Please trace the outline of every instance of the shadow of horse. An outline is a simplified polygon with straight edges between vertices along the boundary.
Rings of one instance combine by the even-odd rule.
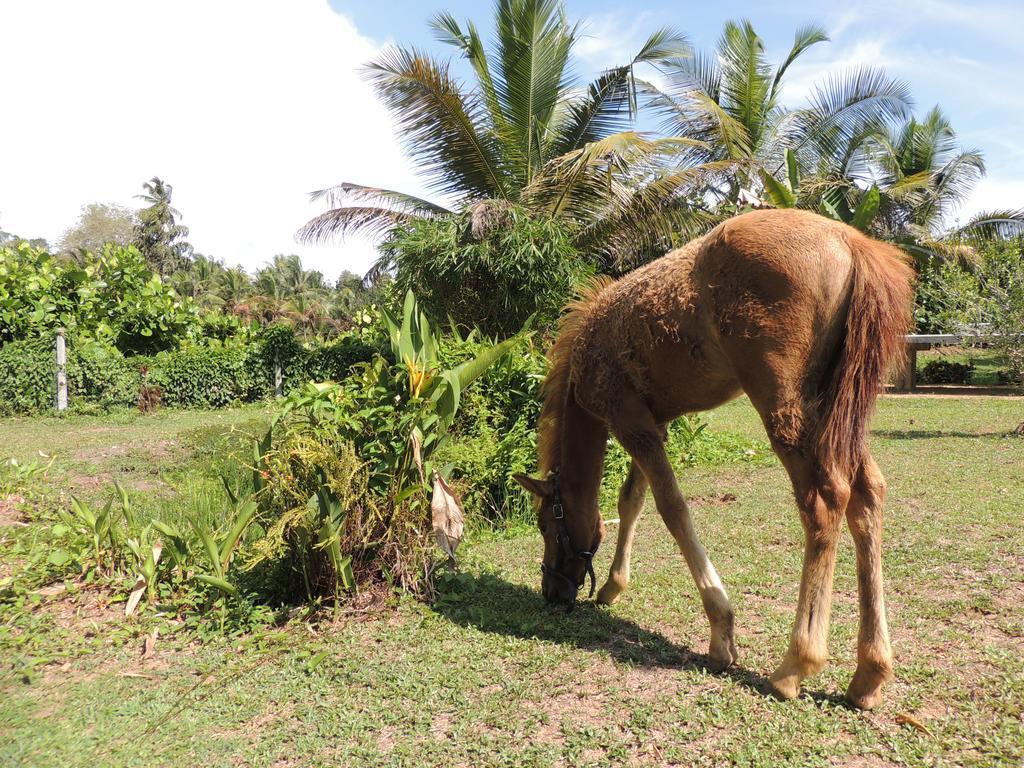
[[[538,640],[569,646],[587,651],[607,653],[616,662],[648,668],[717,672],[706,655],[674,642],[658,632],[646,629],[629,619],[617,616],[606,608],[590,600],[578,602],[573,611],[567,614],[564,608],[549,606],[537,591],[505,580],[491,573],[474,574],[464,572],[443,577],[439,584],[439,597],[432,606],[434,611],[456,624],[485,632],[523,639]],[[735,666],[721,673],[747,688],[762,694],[771,695],[768,679],[755,671]],[[831,694],[811,693],[811,697],[818,702],[846,703],[842,697]]]

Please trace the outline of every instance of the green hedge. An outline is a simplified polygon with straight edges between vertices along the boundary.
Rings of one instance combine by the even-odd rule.
[[[370,359],[375,349],[357,337],[349,336],[307,348],[298,343],[289,327],[273,326],[247,344],[234,346],[192,346],[151,356],[123,356],[116,348],[94,342],[78,344],[68,338],[68,370],[69,406],[75,410],[136,405],[143,371],[147,371],[147,384],[161,388],[163,405],[178,407],[220,407],[241,402],[253,402],[272,395],[275,360],[281,362],[285,392],[312,380],[339,380],[345,378],[354,364]],[[53,409],[56,396],[54,338],[52,334],[37,339],[9,342],[0,347],[0,416],[41,413]]]

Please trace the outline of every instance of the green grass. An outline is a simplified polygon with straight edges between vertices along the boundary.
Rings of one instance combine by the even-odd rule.
[[[788,704],[766,697],[762,684],[786,646],[798,582],[803,537],[784,471],[773,460],[700,466],[681,473],[700,531],[736,606],[741,663],[726,674],[711,674],[704,665],[708,628],[684,564],[650,504],[638,528],[631,588],[611,610],[584,603],[568,616],[546,607],[538,593],[539,534],[481,538],[464,545],[462,573],[446,581],[438,604],[361,602],[336,621],[320,615],[252,635],[205,642],[176,618],[145,615],[127,622],[101,591],[77,587],[58,595],[28,594],[0,606],[0,764],[9,765],[657,765],[1020,765],[1024,759],[1024,439],[1004,435],[1024,418],[1022,399],[900,397],[882,399],[871,445],[890,482],[885,552],[889,613],[898,670],[882,707],[872,713],[853,712],[838,699],[853,671],[856,628],[856,584],[849,536],[840,548],[831,639],[832,665],[805,684],[805,696]],[[56,461],[46,481],[56,487],[92,471],[138,480],[168,472],[207,478],[231,424],[260,424],[261,412],[166,413],[127,419],[0,421],[0,444],[26,458],[40,447],[71,443],[81,452]],[[712,428],[763,441],[756,414],[742,400],[708,415]],[[0,530],[0,562],[10,541],[32,536],[33,527]],[[152,657],[140,659],[143,636],[160,631]],[[599,575],[607,569],[613,547],[609,540],[596,558]],[[115,461],[106,458],[109,445],[133,446]],[[927,734],[896,721],[908,714],[927,728]],[[143,446],[169,441],[159,456]]]

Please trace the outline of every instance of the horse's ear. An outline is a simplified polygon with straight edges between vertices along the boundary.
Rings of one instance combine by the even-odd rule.
[[[553,485],[552,481],[536,479],[521,473],[516,473],[513,478],[524,488],[535,495],[542,498],[551,496],[553,493]]]

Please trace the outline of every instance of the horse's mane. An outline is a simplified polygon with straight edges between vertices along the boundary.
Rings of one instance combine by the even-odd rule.
[[[541,477],[546,477],[549,472],[557,468],[560,462],[561,428],[563,415],[572,385],[572,358],[575,345],[593,302],[615,280],[606,276],[597,276],[578,290],[576,298],[568,304],[559,324],[558,335],[548,355],[549,370],[542,389],[543,404],[539,421],[538,439],[539,469]]]

